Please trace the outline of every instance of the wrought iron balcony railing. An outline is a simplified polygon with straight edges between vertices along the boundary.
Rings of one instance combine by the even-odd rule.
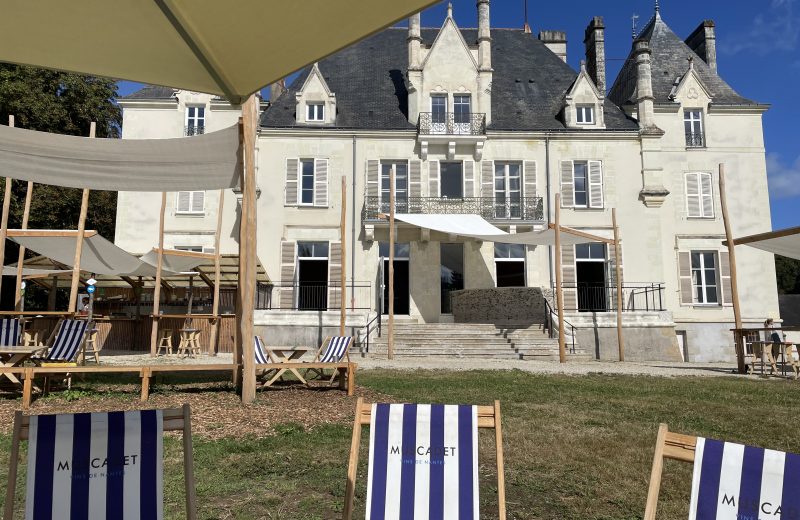
[[[434,113],[427,112],[420,113],[418,123],[418,133],[421,135],[457,135],[478,136],[485,135],[486,130],[485,125],[485,114],[481,113]]]
[[[204,126],[200,125],[190,125],[185,127],[185,136],[189,136],[200,135],[204,134]]]
[[[700,148],[705,147],[705,143],[704,136],[703,132],[695,132],[693,133],[686,133],[686,146],[689,148]]]
[[[457,198],[435,197],[410,197],[405,200],[396,200],[395,205],[395,213],[420,214],[472,214],[479,215],[489,221],[514,221],[539,222],[544,220],[544,208],[543,197],[525,197],[512,201],[504,201],[489,197],[471,197]],[[378,221],[378,214],[387,214],[390,209],[389,201],[381,201],[379,196],[366,196],[362,216],[362,221]]]

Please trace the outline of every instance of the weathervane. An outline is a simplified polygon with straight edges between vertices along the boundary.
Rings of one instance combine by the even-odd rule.
[[[659,0],[655,0],[655,12],[658,13],[660,12],[660,4]]]
[[[637,34],[637,21],[640,15],[634,14],[632,16],[632,39],[636,40]]]

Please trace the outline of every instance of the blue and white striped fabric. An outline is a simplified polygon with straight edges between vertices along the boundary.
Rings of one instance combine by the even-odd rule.
[[[31,416],[30,420],[26,504],[26,520],[118,519],[122,520],[163,519],[163,415],[161,410],[140,410],[142,411]]]
[[[800,518],[800,455],[741,445],[698,437],[696,447],[689,520],[732,520],[778,518]]]
[[[45,359],[52,361],[73,361],[79,352],[88,324],[87,320],[63,320],[61,324],[53,345],[49,350]]]
[[[321,356],[319,361],[325,363],[335,363],[340,362],[347,352],[348,349],[353,338],[349,336],[334,336],[331,337],[327,347]]]
[[[264,348],[263,342],[259,336],[255,336],[255,341],[254,350],[255,360],[256,364],[267,364],[271,362]]]
[[[16,319],[0,319],[0,345],[5,346],[18,346],[20,342],[20,337],[22,329],[20,320]]]
[[[478,520],[479,512],[477,406],[462,405],[373,404],[371,422],[369,468],[366,510],[366,520],[403,520],[407,519],[428,520]]]

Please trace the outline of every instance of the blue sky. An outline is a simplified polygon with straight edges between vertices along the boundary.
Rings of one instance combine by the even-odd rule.
[[[774,229],[800,225],[800,102],[796,99],[800,80],[800,0],[661,0],[661,11],[663,19],[680,37],[685,38],[705,19],[714,19],[717,27],[718,65],[721,76],[741,95],[773,106],[764,116],[764,122],[773,224]],[[654,0],[571,0],[567,2],[547,2],[529,0],[528,19],[534,33],[544,28],[567,31],[569,62],[576,70],[584,54],[583,41],[584,29],[593,15],[603,16],[606,24],[606,49],[609,87],[612,83],[631,47],[632,14],[639,14],[639,28],[645,25],[654,12]],[[524,0],[493,0],[491,6],[491,21],[493,27],[523,27]],[[453,0],[454,16],[460,27],[477,27],[475,0]],[[446,2],[424,11],[422,18],[423,26],[440,26],[446,13]],[[136,89],[138,85],[122,81],[119,92],[124,95]]]

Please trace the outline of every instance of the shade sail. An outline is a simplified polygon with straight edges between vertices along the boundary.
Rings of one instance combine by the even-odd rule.
[[[27,268],[23,268],[22,273],[23,277],[40,277],[56,275],[71,275],[72,271],[60,269],[49,269]],[[4,266],[2,272],[3,276],[17,276],[17,268],[14,264],[10,266]]]
[[[6,0],[0,20],[0,61],[24,64],[224,95],[233,103],[240,103],[250,94],[325,56],[434,3],[439,0],[314,0],[292,1],[240,0],[233,2],[214,0],[83,0],[76,2],[57,0]]]
[[[231,188],[237,186],[241,169],[239,149],[239,131],[237,125],[210,134],[174,139],[150,139],[146,140],[96,139],[39,132],[0,125],[0,176],[46,184],[77,188],[118,191],[151,191],[155,192]]]
[[[775,254],[794,259],[800,260],[800,227],[796,227],[734,239],[734,245],[746,245]],[[728,242],[723,242],[726,246]]]
[[[395,219],[408,224],[422,228],[472,239],[500,243],[531,245],[555,245],[555,231],[551,229],[518,233],[508,233],[491,224],[478,215],[432,214],[396,214]],[[562,227],[560,239],[563,245],[572,245],[609,240],[602,237],[577,232],[569,228]]]

